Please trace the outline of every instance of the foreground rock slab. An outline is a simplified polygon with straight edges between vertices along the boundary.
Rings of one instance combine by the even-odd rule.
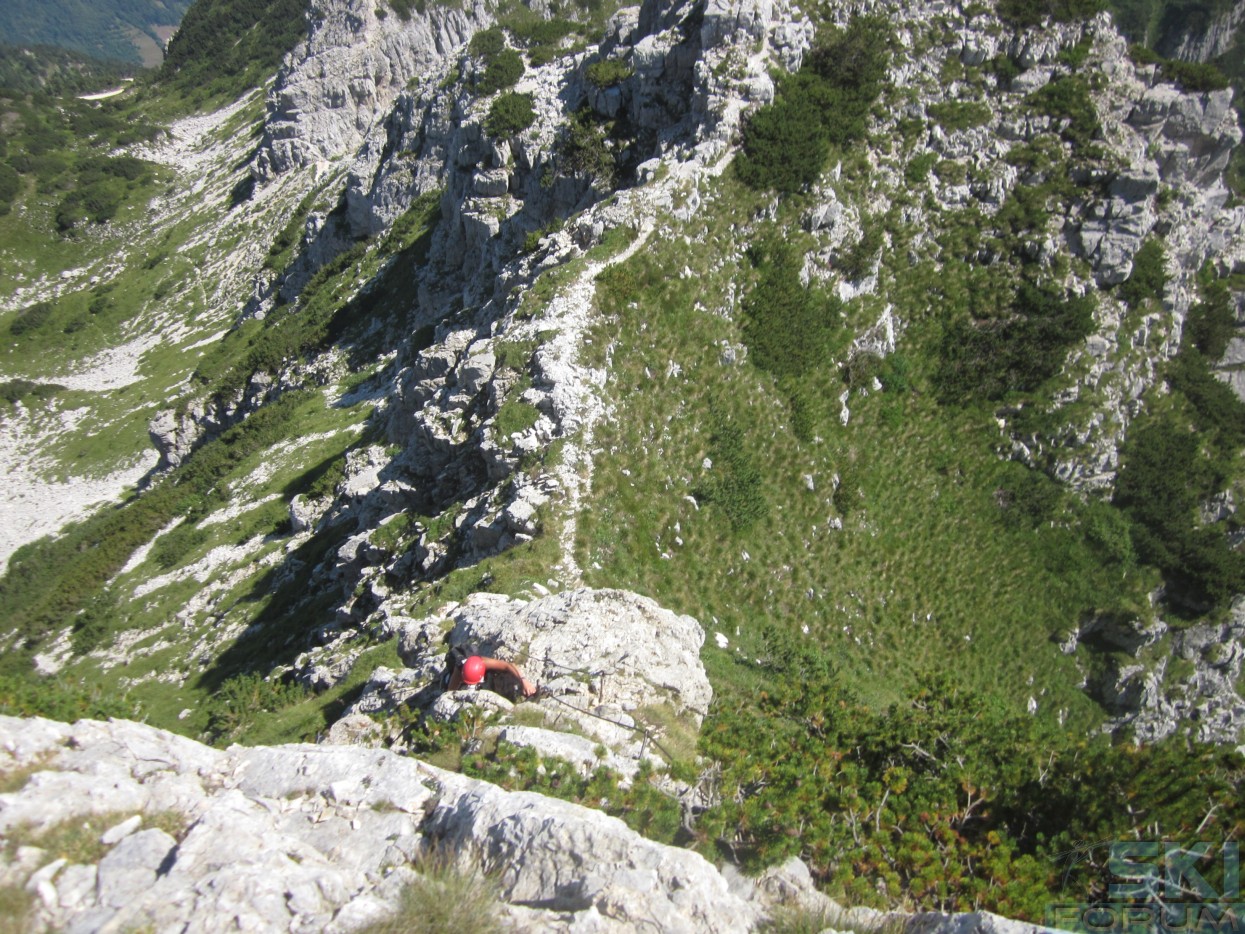
[[[807,866],[794,859],[752,880],[727,867],[722,872],[695,853],[649,841],[600,812],[533,793],[509,791],[387,751],[356,746],[307,745],[214,749],[174,734],[128,721],[62,723],[0,716],[0,787],[11,789],[0,796],[0,888],[25,888],[35,905],[25,927],[32,931],[88,932],[121,930],[351,932],[394,916],[407,886],[420,884],[428,855],[465,875],[486,874],[494,881],[499,919],[511,930],[569,932],[732,932],[758,929],[780,905],[837,927],[943,934],[1033,934],[1042,929],[985,913],[905,915],[843,909],[814,888]]]
[[[536,794],[511,792],[380,749],[308,745],[216,750],[166,732],[128,721],[63,723],[0,717],[0,770],[18,790],[0,796],[0,835],[17,844],[18,857],[0,865],[0,884],[23,886],[36,896],[35,930],[93,931],[145,928],[207,932],[229,930],[348,931],[395,911],[404,885],[416,877],[422,853],[434,849],[466,872],[483,870],[496,877],[503,913],[526,929],[585,930],[744,931],[759,920],[759,908],[731,892],[719,871],[695,853],[647,841],[605,814]],[[46,850],[55,831],[91,826],[91,861],[77,863]]]

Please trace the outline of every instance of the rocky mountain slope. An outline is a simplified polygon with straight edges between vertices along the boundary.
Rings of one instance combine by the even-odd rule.
[[[1245,214],[1223,179],[1240,134],[1228,89],[1174,80],[1161,63],[1135,59],[1105,13],[1023,25],[1001,7],[862,2],[813,11],[786,2],[653,0],[638,7],[562,11],[506,4],[430,5],[324,0],[265,93],[180,122],[131,150],[161,173],[150,201],[62,246],[61,263],[5,246],[6,371],[18,398],[3,414],[7,529],[5,675],[81,705],[114,700],[153,724],[219,742],[330,738],[454,760],[481,750],[533,750],[589,779],[598,767],[677,802],[687,834],[714,803],[713,767],[693,752],[701,718],[737,712],[788,675],[768,625],[829,655],[874,709],[921,697],[925,677],[948,671],[1052,735],[1241,740],[1240,444],[1233,448],[1242,383]],[[826,64],[825,36],[881,35],[881,79],[851,136],[801,186],[751,186],[734,163],[757,159],[758,128],[819,78],[851,84],[851,59]],[[140,736],[223,776],[254,762],[383,763],[423,802],[425,780],[463,798],[519,800],[416,762],[356,751],[212,752],[135,726],[71,728]],[[519,664],[547,689],[533,704],[439,695],[443,648],[467,639]],[[321,863],[315,898],[273,909],[310,926],[393,902],[410,869],[385,878],[379,861],[351,873]],[[52,925],[67,911],[115,911],[105,859],[30,876]],[[627,901],[625,872],[588,898],[506,878],[512,916],[551,909],[572,928]],[[160,874],[177,837],[153,828],[125,837],[124,886]],[[404,863],[443,808],[369,808],[377,827],[401,824]],[[1173,560],[1153,544],[1153,502],[1191,503],[1167,530],[1194,544]],[[34,182],[12,222],[33,229],[55,212]],[[133,483],[141,490],[46,542],[27,545]],[[972,793],[947,812],[956,837],[972,826]],[[233,785],[250,812],[285,792]],[[48,749],[71,730],[38,722],[26,728]],[[320,798],[300,789],[289,835]],[[707,914],[660,894],[650,911]],[[771,779],[748,777],[738,798],[760,795]],[[227,890],[201,882],[196,898],[228,900]],[[840,872],[839,860],[812,866],[821,882]],[[195,792],[194,819],[217,807]],[[756,904],[721,923],[748,923]]]

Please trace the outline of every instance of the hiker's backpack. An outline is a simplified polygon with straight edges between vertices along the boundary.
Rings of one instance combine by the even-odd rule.
[[[441,679],[442,690],[447,690],[454,672],[459,669],[463,662],[469,657],[482,654],[478,646],[474,643],[466,643],[454,646],[446,651],[444,668]]]

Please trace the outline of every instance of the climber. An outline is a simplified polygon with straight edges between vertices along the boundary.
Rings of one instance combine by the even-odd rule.
[[[448,681],[444,683],[446,690],[451,691],[482,686],[511,700],[531,697],[536,694],[537,688],[527,680],[516,666],[509,662],[472,653],[460,661],[454,660],[452,670],[448,671]],[[452,649],[448,660],[454,659],[455,653]]]

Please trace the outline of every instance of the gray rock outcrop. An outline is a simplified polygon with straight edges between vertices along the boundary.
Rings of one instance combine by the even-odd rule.
[[[1160,37],[1156,45],[1159,52],[1170,58],[1196,62],[1208,62],[1229,52],[1236,44],[1238,27],[1245,22],[1245,0],[1238,0],[1233,6],[1206,21],[1198,16],[1190,17],[1187,27],[1168,35]]]
[[[533,793],[512,792],[385,751],[349,746],[232,747],[223,752],[145,725],[125,721],[65,723],[0,716],[0,773],[14,790],[0,795],[0,832],[11,845],[0,851],[0,885],[24,888],[33,902],[31,917],[21,920],[31,932],[124,930],[349,932],[395,915],[406,887],[426,885],[427,868],[437,860],[465,876],[490,877],[499,919],[514,931],[549,932],[742,932],[758,928],[782,904],[827,919],[932,934],[984,931],[1030,934],[1037,928],[991,915],[905,915],[843,909],[814,888],[807,868],[796,859],[751,880],[729,867],[722,873],[696,853],[647,840],[600,812]],[[53,833],[70,825],[91,836],[80,862],[45,849]]]
[[[630,781],[645,760],[659,767],[667,762],[666,742],[671,728],[694,735],[712,699],[712,690],[698,654],[705,634],[695,619],[666,610],[650,599],[628,591],[579,589],[526,601],[485,593],[473,594],[461,604],[450,604],[426,619],[392,618],[388,624],[397,635],[404,670],[377,669],[335,729],[345,742],[402,747],[402,738],[368,726],[362,718],[382,716],[404,708],[441,722],[459,718],[466,709],[487,717],[487,734],[515,746],[534,748],[545,756],[569,760],[586,776],[603,764]],[[513,662],[540,691],[521,703],[527,717],[538,714],[543,726],[513,723],[516,703],[489,690],[442,692],[441,683],[447,645],[474,645],[482,654]],[[296,670],[309,683],[332,676],[310,655]]]
[[[1078,658],[1087,674],[1085,688],[1112,715],[1103,730],[1131,737],[1138,742],[1155,742],[1181,732],[1200,742],[1235,745],[1245,739],[1245,702],[1236,691],[1245,661],[1245,598],[1237,598],[1224,620],[1198,622],[1188,627],[1172,627],[1158,615],[1096,617],[1087,620],[1061,640],[1060,651]]]
[[[593,684],[596,703],[613,704],[627,710],[665,702],[690,713],[697,721],[706,712],[713,694],[699,657],[705,634],[695,619],[666,610],[650,599],[628,591],[576,589],[525,603],[490,594],[474,594],[447,615],[454,625],[449,635],[450,644],[477,643],[485,653],[515,659],[528,675],[552,691],[575,692],[575,685]]]
[[[352,155],[412,79],[446,71],[450,55],[469,40],[474,31],[492,20],[484,3],[462,9],[432,4],[425,13],[407,19],[398,15],[378,16],[379,5],[370,0],[342,0],[318,5],[309,18],[309,36],[288,57],[269,96],[265,136],[254,170],[262,179],[301,166]]]
[[[0,772],[30,771],[20,790],[0,796],[0,833],[25,842],[18,860],[4,862],[1,881],[28,887],[37,899],[35,930],[172,929],[191,931],[258,930],[347,931],[396,909],[402,886],[416,879],[422,852],[449,854],[462,871],[495,871],[502,911],[525,930],[631,930],[646,926],[672,931],[745,931],[759,919],[759,908],[730,893],[722,876],[699,855],[645,840],[606,814],[534,794],[514,793],[387,752],[356,747],[307,746],[212,749],[159,730],[125,721],[65,723],[0,717]],[[54,860],[38,847],[49,829],[84,820],[98,827],[106,852],[96,865]]]

